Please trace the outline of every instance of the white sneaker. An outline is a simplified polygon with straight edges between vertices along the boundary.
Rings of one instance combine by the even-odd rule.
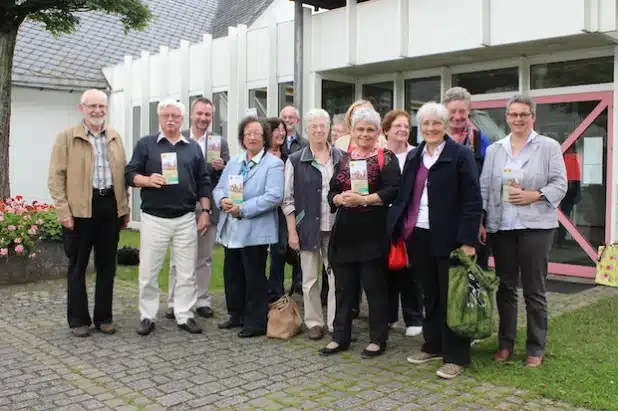
[[[422,332],[422,327],[420,326],[410,326],[406,328],[406,332],[405,335],[411,337],[417,336],[421,334]]]

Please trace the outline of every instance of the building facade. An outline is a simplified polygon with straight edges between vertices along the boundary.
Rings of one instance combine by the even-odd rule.
[[[536,130],[561,142],[569,175],[569,190],[560,210],[560,227],[551,253],[551,273],[593,278],[598,246],[616,241],[618,225],[614,164],[615,114],[617,77],[618,9],[614,0],[521,0],[515,3],[496,0],[369,0],[360,2],[348,0],[343,7],[326,10],[304,9],[303,76],[303,107],[323,107],[332,114],[343,112],[357,98],[370,98],[382,115],[392,108],[402,108],[414,113],[425,101],[438,100],[447,88],[457,85],[465,87],[473,94],[474,117],[477,123],[486,124],[493,141],[506,134],[505,103],[512,94],[520,92],[533,96],[538,104]],[[282,107],[292,102],[294,86],[294,20],[282,21],[282,13],[271,13],[251,28],[241,25],[229,28],[227,36],[214,39],[208,34],[198,43],[182,42],[180,48],[171,50],[164,47],[156,55],[145,52],[138,58],[126,57],[124,63],[103,69],[111,88],[111,122],[124,133],[129,152],[139,137],[157,131],[156,104],[168,96],[188,103],[197,96],[209,96],[215,103],[214,131],[229,137],[231,151],[238,152],[236,125],[250,107],[261,115],[276,116]],[[139,196],[133,196],[133,225],[139,225]]]

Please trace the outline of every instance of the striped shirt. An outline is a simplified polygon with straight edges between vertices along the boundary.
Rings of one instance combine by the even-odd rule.
[[[95,136],[89,128],[85,126],[87,136],[93,146],[93,150],[95,159],[93,179],[93,189],[103,189],[112,187],[113,183],[111,169],[109,162],[108,156],[107,137],[106,139],[105,129],[103,129],[99,135]]]

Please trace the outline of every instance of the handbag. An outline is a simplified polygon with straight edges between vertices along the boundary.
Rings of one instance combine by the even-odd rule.
[[[600,246],[598,250],[598,256],[596,264],[596,272],[595,281],[597,284],[614,287],[618,287],[618,243],[617,243]]]
[[[270,308],[268,313],[267,332],[267,337],[287,340],[297,335],[301,332],[302,323],[302,319],[299,308],[295,301],[288,295],[283,295],[280,299],[270,305]]]
[[[388,269],[392,271],[397,271],[406,268],[409,264],[407,250],[405,242],[403,239],[399,239],[396,243],[391,242],[388,257]]]

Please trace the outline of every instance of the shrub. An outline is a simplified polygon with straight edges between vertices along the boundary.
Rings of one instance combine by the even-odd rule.
[[[53,206],[35,201],[31,203],[26,203],[21,195],[0,202],[0,257],[8,258],[10,255],[25,256],[32,258],[36,257],[36,245],[41,239],[57,241],[62,240],[62,228],[56,216]]]

